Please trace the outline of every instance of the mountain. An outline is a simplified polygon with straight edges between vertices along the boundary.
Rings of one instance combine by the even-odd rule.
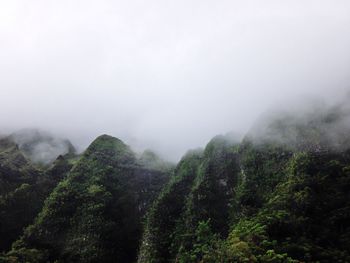
[[[95,140],[82,155],[66,177],[60,182],[47,199],[43,208],[33,224],[26,229],[23,236],[14,245],[9,255],[19,261],[38,262],[54,261],[65,262],[134,262],[142,229],[142,219],[145,211],[155,196],[154,191],[167,181],[168,173],[163,171],[150,170],[141,166],[135,155],[128,146],[118,139],[107,135],[102,135]]]
[[[173,178],[153,204],[148,215],[138,260],[139,263],[194,262],[315,262],[350,262],[350,163],[349,130],[343,125],[341,130],[337,130],[345,118],[341,109],[333,109],[320,116],[316,114],[301,119],[292,115],[269,119],[264,129],[250,133],[239,143],[232,143],[230,138],[216,137],[208,144],[203,153],[185,156],[178,165]],[[331,131],[324,127],[332,127]]]
[[[54,160],[46,163],[35,158],[41,150],[49,147],[36,147],[44,144],[54,145],[48,136],[32,136],[22,144],[11,135],[0,140],[0,247],[3,252],[0,256],[0,262],[62,263],[67,262],[178,263],[222,263],[245,262],[273,263],[332,262],[350,262],[350,109],[345,104],[330,108],[321,107],[302,114],[293,112],[275,113],[259,120],[242,140],[235,140],[232,135],[216,136],[202,149],[189,151],[175,167],[149,150],[137,155],[122,141],[108,135],[102,135],[95,139],[81,155],[76,155],[73,147],[66,143],[65,151]]]
[[[41,169],[27,157],[28,155],[16,143],[12,136],[8,136],[0,140],[0,237],[0,251],[5,251],[9,249],[13,241],[17,239],[22,232],[24,227],[28,226],[34,219],[41,209],[46,198],[57,184],[73,166],[68,161],[71,156],[59,156],[57,160],[45,169]],[[37,143],[40,143],[38,139],[37,137]]]
[[[199,221],[211,218],[212,227],[219,233],[225,235],[228,230],[228,224],[230,200],[233,194],[232,187],[236,183],[238,170],[236,169],[237,155],[234,145],[223,137],[218,136],[209,143],[203,152],[189,152],[180,162],[175,170],[175,174],[171,181],[155,202],[149,213],[142,245],[140,251],[139,262],[167,262],[176,257],[177,250],[182,246],[187,244],[191,244],[195,235],[195,229]]]

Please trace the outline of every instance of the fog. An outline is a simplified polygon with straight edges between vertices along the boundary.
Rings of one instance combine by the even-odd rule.
[[[70,153],[75,153],[75,149],[68,141],[51,134],[45,131],[34,129],[22,129],[11,133],[9,139],[14,142],[15,142],[22,151],[32,162],[37,163],[44,165],[48,165],[55,161],[59,155],[64,155]]]
[[[262,114],[247,133],[244,139],[258,144],[263,144],[267,142],[277,143],[277,145],[285,145],[290,149],[305,150],[314,152],[327,151],[342,151],[350,149],[350,92],[341,99],[330,103],[326,100],[314,99],[302,99],[297,102],[292,101],[283,105],[277,105]]]
[[[315,99],[331,104],[343,97],[350,85],[350,1],[344,0],[242,1],[159,1],[101,1],[65,1],[24,1],[0,1],[0,133],[7,133],[24,128],[39,128],[70,139],[81,152],[96,136],[105,133],[120,138],[137,150],[148,148],[154,149],[167,159],[178,160],[188,149],[204,146],[213,136],[231,131],[239,135],[245,134],[262,114],[277,105],[293,104],[297,109],[306,101]]]

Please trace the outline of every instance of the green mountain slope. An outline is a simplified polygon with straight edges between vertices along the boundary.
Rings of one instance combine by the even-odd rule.
[[[170,248],[172,241],[172,234],[177,226],[178,217],[184,211],[185,199],[190,192],[192,184],[196,176],[201,157],[201,153],[197,152],[189,152],[180,162],[176,168],[173,176],[168,184],[156,200],[149,212],[142,244],[140,251],[139,260],[141,262],[146,262],[151,258],[156,258],[165,262],[170,256]]]
[[[9,249],[12,242],[16,240],[22,233],[24,227],[28,226],[34,219],[41,209],[46,198],[59,181],[63,179],[64,175],[71,169],[72,165],[68,163],[68,157],[60,156],[51,166],[44,170],[36,168],[20,149],[15,142],[8,137],[0,140],[0,237],[0,250],[5,251]]]
[[[163,184],[167,179],[167,174],[163,172],[147,170],[140,166],[134,154],[127,145],[115,138],[103,134],[91,144],[64,180],[60,182],[45,202],[45,206],[36,219],[33,225],[27,228],[22,238],[14,244],[13,250],[9,252],[9,257],[19,261],[42,262],[59,260],[61,262],[134,262],[142,228],[141,220],[146,208],[155,194],[150,193],[154,190],[156,184]],[[158,181],[153,181],[152,175],[158,176]]]
[[[257,123],[241,142],[232,140],[232,136],[215,136],[203,150],[189,151],[174,168],[151,151],[137,155],[119,139],[106,135],[99,136],[81,156],[76,156],[73,150],[61,155],[48,165],[33,158],[39,149],[47,149],[48,145],[55,146],[49,138],[44,139],[44,144],[34,138],[26,139],[27,143],[18,145],[15,140],[8,137],[0,140],[0,245],[3,252],[0,262],[31,262],[36,263],[58,262],[187,263],[225,263],[244,262],[277,263],[316,262],[323,263],[350,262],[350,117],[348,107],[343,105],[332,108],[320,108],[301,115],[290,113],[277,114]]]
[[[194,167],[194,171],[182,173],[180,178],[192,178],[186,182],[186,187],[177,189],[175,185],[169,184],[157,200],[149,213],[139,257],[139,263],[190,262],[231,262],[350,262],[349,230],[350,200],[350,178],[349,139],[342,109],[337,108],[317,114],[312,114],[302,118],[290,116],[281,116],[266,123],[260,133],[251,133],[239,144],[233,144],[223,137],[215,138],[208,144],[203,154],[194,161],[188,160],[187,166]],[[166,213],[169,207],[176,207],[176,213]],[[181,169],[181,161],[176,171]]]
[[[231,200],[235,195],[233,188],[239,179],[238,152],[237,145],[232,144],[229,140],[222,136],[218,136],[209,143],[203,153],[190,153],[181,160],[176,169],[174,177],[164,190],[156,201],[149,213],[142,245],[140,251],[139,262],[172,262],[182,251],[191,249],[196,237],[196,230],[198,222],[203,221],[210,220],[211,228],[223,237],[227,235],[229,227],[229,219]]]

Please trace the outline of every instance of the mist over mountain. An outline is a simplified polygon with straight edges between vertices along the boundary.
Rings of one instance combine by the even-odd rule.
[[[191,1],[141,0],[119,1],[108,0],[60,1],[34,0],[0,1],[0,263],[320,263],[350,263],[350,1],[346,0],[251,0]]]
[[[138,154],[120,139],[107,135],[98,136],[81,154],[76,154],[72,145],[66,140],[58,139],[36,130],[23,130],[0,140],[0,220],[0,234],[6,237],[0,243],[2,262],[138,262],[226,263],[239,262],[346,262],[350,260],[349,189],[350,155],[348,105],[340,103],[329,107],[322,104],[307,104],[303,109],[275,112],[258,120],[256,125],[240,140],[234,133],[215,136],[203,149],[189,150],[176,165],[163,160],[150,150]],[[38,166],[36,155],[41,156],[56,157],[55,161]],[[60,155],[58,149],[65,149]]]
[[[18,131],[11,134],[10,137],[19,147],[32,161],[36,163],[47,164],[51,163],[60,155],[73,154],[77,151],[69,140],[55,137],[49,133],[35,129],[23,129]]]
[[[194,0],[190,2],[182,0],[174,2],[152,0],[147,2],[135,0],[126,3],[107,0],[102,1],[88,0],[83,3],[64,0],[51,3],[40,0],[30,4],[21,0],[11,1],[2,1],[0,5],[0,83],[2,100],[0,122],[2,131],[9,133],[28,127],[50,131],[64,138],[69,138],[80,151],[86,149],[91,141],[102,133],[111,134],[121,139],[141,152],[145,149],[154,149],[167,159],[177,162],[188,149],[204,146],[213,136],[231,131],[244,135],[259,116],[275,104],[311,97],[319,97],[329,102],[340,99],[349,87],[350,55],[348,49],[350,45],[350,5],[347,0],[293,1],[222,1],[218,2]]]
[[[293,104],[293,102],[279,108],[274,108],[266,112],[257,120],[248,133],[247,137],[259,143],[269,141],[287,145],[301,150],[310,147],[320,150],[324,149],[342,150],[347,149],[350,145],[350,110],[349,101],[350,97],[347,93],[342,99],[332,103],[321,100],[306,100]]]
[[[45,165],[51,164],[59,155],[75,154],[76,150],[72,144],[69,140],[60,138],[55,136],[48,132],[37,129],[22,129],[12,133],[9,135],[2,135],[1,138],[2,142],[8,141],[16,144],[18,148],[22,151],[25,156],[35,163]]]

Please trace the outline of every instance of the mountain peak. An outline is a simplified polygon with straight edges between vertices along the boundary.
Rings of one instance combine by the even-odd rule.
[[[128,145],[127,145],[121,140],[112,136],[105,134],[98,136],[90,145],[85,152],[85,156],[100,155],[104,155],[109,158],[116,158],[121,161],[122,160],[126,161],[127,160],[134,161],[135,159],[134,153],[132,151]]]
[[[116,148],[128,148],[128,147],[124,142],[117,138],[106,134],[105,134],[98,136],[90,145],[87,150],[91,149],[89,150],[116,150]]]

